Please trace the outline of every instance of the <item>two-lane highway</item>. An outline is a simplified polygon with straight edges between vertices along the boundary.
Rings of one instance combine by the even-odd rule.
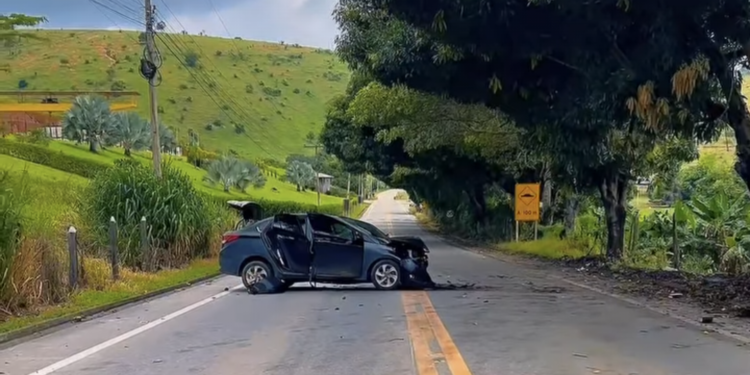
[[[114,374],[299,375],[366,375],[370,374],[467,375],[578,375],[582,374],[697,375],[750,375],[750,352],[732,341],[685,326],[672,319],[587,291],[579,290],[546,275],[453,247],[419,228],[404,202],[394,200],[395,190],[381,194],[364,218],[391,233],[421,235],[431,249],[431,273],[437,282],[476,283],[479,288],[463,290],[380,292],[369,287],[293,288],[284,294],[251,296],[237,287],[239,279],[227,277],[60,329],[54,332],[0,351],[0,372],[9,375],[46,374]]]

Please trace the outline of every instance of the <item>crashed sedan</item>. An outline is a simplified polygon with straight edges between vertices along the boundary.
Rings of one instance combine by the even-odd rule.
[[[251,223],[241,229],[227,233],[223,236],[222,247],[219,258],[221,273],[241,277],[244,286],[254,293],[270,293],[283,291],[297,282],[348,284],[371,283],[379,290],[392,290],[402,288],[426,288],[433,284],[427,271],[427,249],[420,239],[412,237],[392,238],[370,224],[352,219],[320,214],[283,214]]]

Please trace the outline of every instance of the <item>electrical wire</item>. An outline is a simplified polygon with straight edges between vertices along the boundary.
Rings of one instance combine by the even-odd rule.
[[[194,46],[198,49],[198,53],[202,59],[209,62],[217,73],[225,82],[229,83],[229,80],[223,75],[221,71],[207,55],[193,37],[192,35],[187,34],[187,36],[191,41]],[[237,113],[240,118],[244,118],[251,125],[253,116],[249,115],[245,110],[245,108],[251,109],[253,107],[248,107],[241,105],[231,96],[226,96],[225,100],[230,103],[234,104],[237,109],[232,109]],[[178,17],[174,14],[166,3],[162,0],[165,8],[171,15],[172,17],[180,26],[184,30],[184,25],[179,21]],[[265,130],[262,126],[255,129],[257,129],[259,133],[264,133],[269,138],[273,138],[270,134],[265,133]],[[253,111],[256,117],[261,115],[258,111]],[[218,86],[218,82],[213,80],[214,84],[208,86]],[[272,101],[268,101],[277,109],[275,110],[280,111]],[[282,151],[288,153],[293,153],[288,150],[282,148]],[[190,50],[187,44],[183,43],[183,46]],[[171,28],[166,22],[165,21],[165,26]],[[230,39],[234,44],[233,40],[230,34]]]
[[[160,41],[188,72],[202,90],[232,122],[243,124],[252,124],[252,118],[236,100],[221,89],[215,78],[210,76],[204,71],[191,68],[183,61],[184,55],[192,49],[178,37],[167,32],[155,33],[156,38]],[[147,22],[140,18],[142,6],[139,1],[134,0],[132,7],[117,0],[88,0],[96,5],[98,10],[118,27],[120,27],[103,9],[107,10],[134,24],[145,27]],[[152,59],[146,47],[143,52],[139,72],[142,77],[155,87],[159,86],[163,81],[160,69],[163,63],[162,55],[158,43],[154,43],[155,52]],[[221,78],[228,81],[211,59],[207,57],[205,53],[192,36],[188,34],[193,45],[197,48],[202,59],[209,62]],[[247,137],[262,151],[272,158],[274,157],[264,146],[252,137]],[[185,29],[179,20],[166,3],[162,0],[164,6],[178,24]],[[221,18],[212,1],[211,5],[219,18],[226,31],[230,32]],[[159,14],[154,10],[151,21],[152,27]],[[163,28],[172,28],[161,16]],[[239,53],[239,48],[230,36],[231,43]],[[258,128],[259,132],[265,132],[262,126]],[[261,116],[259,112],[253,111],[256,116]],[[133,40],[142,43],[141,41],[129,36]],[[175,35],[179,34],[173,29]],[[231,111],[234,116],[229,113]]]

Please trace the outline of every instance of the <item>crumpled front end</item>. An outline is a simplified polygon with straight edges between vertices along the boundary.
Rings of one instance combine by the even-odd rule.
[[[401,260],[402,276],[402,287],[407,288],[414,288],[421,289],[432,288],[436,285],[427,271],[426,263],[416,261],[415,259],[409,258],[405,258]]]

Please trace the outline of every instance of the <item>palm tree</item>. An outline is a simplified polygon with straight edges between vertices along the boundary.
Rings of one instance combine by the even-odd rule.
[[[113,129],[113,119],[109,104],[104,98],[97,96],[78,96],[74,101],[71,109],[65,114],[62,125],[63,136],[68,139],[74,140],[78,143],[83,142],[88,142],[90,151],[95,153],[99,151],[100,146],[106,141]]]
[[[159,124],[159,134],[160,144],[162,151],[167,152],[174,152],[178,145],[177,140],[175,134],[171,128],[163,124]]]
[[[257,188],[264,187],[266,180],[259,168],[251,163],[234,158],[235,157],[226,156],[210,163],[208,167],[208,173],[203,179],[212,184],[221,184],[225,192],[229,192],[232,187],[236,188],[242,191],[246,190],[249,186],[253,186]]]
[[[296,160],[295,160],[288,164],[286,171],[286,177],[288,181],[296,185],[298,191],[303,191],[305,186],[313,182],[315,178],[315,172],[310,164]]]
[[[147,148],[151,143],[149,123],[135,112],[121,112],[113,115],[114,128],[111,134],[111,140],[115,143],[120,143],[124,149],[125,156],[131,157],[131,150],[141,150]]]
[[[236,185],[239,190],[245,191],[249,186],[253,186],[255,188],[261,188],[265,186],[266,180],[265,176],[259,167],[249,162],[243,162],[241,170],[241,177]]]

